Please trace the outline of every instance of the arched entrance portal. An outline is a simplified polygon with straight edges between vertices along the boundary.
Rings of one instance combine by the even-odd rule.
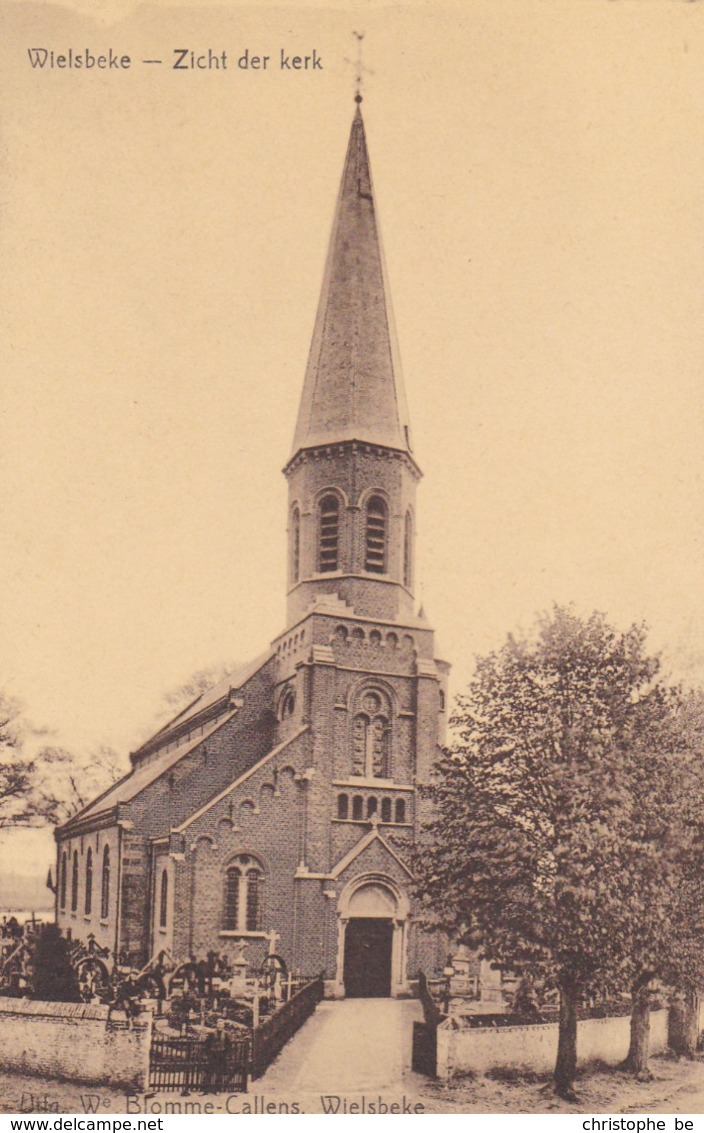
[[[339,934],[336,993],[350,997],[373,998],[399,995],[407,991],[406,970],[407,927],[409,907],[408,900],[391,879],[376,874],[353,879],[343,891],[338,902]]]

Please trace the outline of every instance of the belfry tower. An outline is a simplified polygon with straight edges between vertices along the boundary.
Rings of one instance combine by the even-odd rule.
[[[358,97],[344,165],[291,456],[284,471],[288,481],[288,629],[276,643],[279,668],[280,741],[296,726],[309,727],[310,757],[303,855],[298,877],[303,905],[299,922],[319,926],[319,914],[303,912],[313,891],[303,883],[306,873],[344,883],[327,887],[328,902],[335,898],[335,919],[323,934],[337,954],[327,960],[337,994],[369,994],[370,957],[386,956],[375,978],[386,994],[401,994],[421,962],[421,941],[412,930],[412,849],[424,817],[419,785],[428,781],[444,731],[447,665],[434,658],[433,632],[415,603],[416,490],[421,474],[414,455],[379,230],[365,131]],[[427,941],[426,971],[437,967],[436,942]]]
[[[359,614],[393,620],[413,613],[415,492],[420,473],[414,457],[380,239],[363,121],[359,104],[352,125],[290,462],[285,469],[289,484],[289,621],[295,620],[321,594],[337,595]]]

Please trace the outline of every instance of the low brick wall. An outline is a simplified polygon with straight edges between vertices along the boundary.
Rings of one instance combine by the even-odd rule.
[[[556,1058],[558,1041],[558,1023],[479,1029],[457,1029],[452,1019],[448,1019],[437,1029],[437,1077],[448,1079],[457,1073],[469,1070],[479,1073],[498,1067],[523,1068],[539,1072],[553,1070]],[[598,1059],[614,1065],[626,1057],[630,1039],[630,1018],[626,1016],[603,1019],[582,1020],[578,1024],[577,1051],[579,1064]],[[655,1054],[667,1048],[667,1010],[651,1012],[650,1051]]]
[[[107,1028],[108,1007],[100,1005],[57,1003],[6,998],[0,998],[0,1069],[93,1084],[98,1084],[138,1091],[147,1090],[152,1021],[150,1015],[143,1015],[136,1029]]]

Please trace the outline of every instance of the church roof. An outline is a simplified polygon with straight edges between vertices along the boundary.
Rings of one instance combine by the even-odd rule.
[[[355,439],[411,453],[411,436],[379,231],[363,120],[358,106],[353,120],[338,199],[294,439],[292,457],[302,449]]]
[[[273,650],[269,648],[253,660],[235,670],[202,692],[173,718],[164,725],[133,754],[133,758],[139,758],[142,753],[161,745],[167,736],[180,731],[197,717],[200,719],[210,715],[212,710],[219,711],[224,703],[242,687],[272,656]]]
[[[273,656],[273,650],[270,648],[252,661],[240,666],[235,672],[229,673],[216,683],[202,692],[166,724],[165,724],[138,748],[132,754],[133,763],[137,763],[144,757],[161,748],[165,743],[180,739],[181,735],[187,734],[193,724],[209,724],[214,717],[219,717],[231,707],[230,701],[243,686]]]
[[[173,749],[167,748],[151,761],[137,767],[117,782],[106,792],[66,822],[60,829],[67,830],[75,824],[82,823],[110,811],[119,804],[131,801],[144,789],[163,775],[194,749],[222,727],[238,710],[234,708],[225,716],[221,716],[201,734],[186,740]]]
[[[209,738],[237,713],[241,704],[234,694],[273,656],[271,649],[207,689],[132,754],[133,769],[60,827],[63,831],[108,813],[120,803],[129,802],[148,786],[170,770],[195,748]]]

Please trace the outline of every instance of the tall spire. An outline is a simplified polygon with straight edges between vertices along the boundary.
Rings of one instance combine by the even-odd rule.
[[[411,437],[379,231],[359,94],[352,124],[295,434],[292,457],[302,449],[343,441],[357,440],[411,453]]]

